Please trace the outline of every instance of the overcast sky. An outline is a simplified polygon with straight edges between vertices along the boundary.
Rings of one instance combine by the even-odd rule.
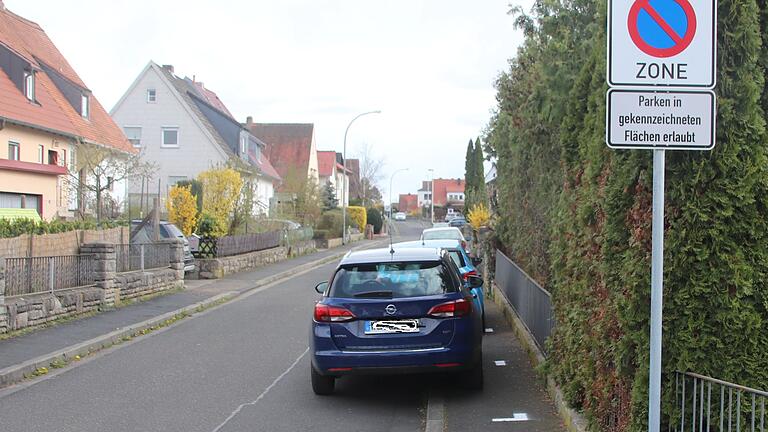
[[[522,40],[522,34],[513,28],[513,19],[506,14],[510,0],[246,0],[4,0],[8,9],[41,25],[108,111],[149,61],[174,65],[177,75],[193,76],[217,93],[238,120],[253,116],[256,122],[314,122],[318,149],[342,151],[345,127],[357,113],[379,109],[383,114],[363,117],[353,124],[347,140],[347,157],[354,157],[364,142],[386,161],[382,190],[389,191],[390,172],[402,168],[410,169],[395,176],[393,194],[417,191],[421,180],[429,178],[428,168],[434,168],[436,177],[463,177],[467,141],[481,133],[495,106],[494,81]],[[511,0],[528,8],[533,0]]]

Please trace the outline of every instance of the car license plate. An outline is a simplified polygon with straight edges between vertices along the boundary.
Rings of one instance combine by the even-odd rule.
[[[415,333],[419,332],[419,323],[417,319],[409,319],[405,320],[389,320],[365,321],[364,334],[380,334],[403,333]]]

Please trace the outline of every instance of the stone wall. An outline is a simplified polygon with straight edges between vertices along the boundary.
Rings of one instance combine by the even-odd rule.
[[[292,244],[288,247],[287,255],[290,257],[302,256],[316,251],[317,249],[316,245],[315,240],[309,240],[307,241],[303,241]]]
[[[105,241],[116,244],[129,243],[130,230],[127,226],[103,230],[78,230],[55,234],[33,235],[24,235],[13,238],[0,238],[0,260],[11,257],[75,255],[79,253],[80,245],[100,241]]]
[[[12,298],[4,297],[4,272],[0,268],[0,333],[41,325],[52,321],[113,307],[119,304],[122,299],[129,299],[184,287],[183,256],[183,244],[175,239],[169,241],[171,250],[169,268],[121,273],[116,273],[116,261],[114,244],[106,241],[98,241],[83,245],[78,252],[85,254],[93,254],[95,258],[94,269],[94,285],[58,291],[53,293],[41,293],[18,296]]]
[[[216,279],[221,278],[229,274],[245,271],[252,270],[259,267],[287,259],[288,255],[288,250],[284,247],[279,247],[260,251],[227,257],[208,259],[197,259],[196,264],[198,268],[198,277],[201,279]]]
[[[321,239],[316,239],[315,241],[318,249],[329,249],[338,247],[342,246],[342,239],[340,236],[339,238]]]
[[[117,274],[114,280],[114,287],[119,294],[119,298],[115,299],[116,304],[120,301],[157,293],[164,291],[183,288],[184,284],[183,280],[178,280],[177,275],[175,270],[169,268],[143,272],[137,271]]]
[[[6,299],[7,317],[7,330],[9,331],[38,326],[59,319],[98,310],[102,303],[102,289],[90,287],[57,292],[53,293],[37,294],[10,299]]]

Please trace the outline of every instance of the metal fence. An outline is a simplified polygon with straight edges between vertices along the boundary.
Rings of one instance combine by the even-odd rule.
[[[5,270],[6,296],[13,296],[56,291],[70,288],[93,285],[94,281],[94,255],[71,255],[67,256],[12,258],[5,258]]]
[[[498,287],[509,301],[543,353],[546,355],[546,341],[555,325],[550,293],[541,287],[511,260],[501,252],[497,250],[495,264],[495,280]]]
[[[222,237],[218,238],[202,238],[199,245],[198,256],[203,258],[208,257],[223,257],[264,250],[280,246],[283,235],[283,231],[270,231],[270,232]]]
[[[121,272],[170,267],[170,245],[166,243],[148,243],[140,244],[115,244],[116,262],[116,271]]]
[[[689,430],[693,431],[750,432],[765,432],[766,422],[766,399],[768,399],[768,392],[754,389],[694,373],[688,373],[676,372],[676,412],[670,425],[670,430],[681,431]]]

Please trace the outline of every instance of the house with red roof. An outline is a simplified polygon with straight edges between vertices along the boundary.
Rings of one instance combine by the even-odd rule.
[[[419,210],[418,201],[418,196],[414,194],[409,193],[407,194],[399,194],[398,208],[397,206],[399,212],[411,213]]]
[[[78,173],[78,151],[90,146],[109,149],[117,157],[136,153],[121,130],[113,121],[90,90],[39,25],[8,10],[0,0],[0,208],[34,208],[46,220],[71,217],[84,204],[82,187],[78,192],[79,176],[87,183],[84,172]]]
[[[149,197],[159,196],[164,201],[170,187],[183,180],[194,179],[202,172],[214,167],[228,165],[238,170],[253,190],[255,200],[253,212],[257,214],[269,214],[275,190],[282,181],[281,176],[273,166],[267,154],[267,145],[251,133],[247,127],[236,120],[216,93],[194,78],[176,75],[173,65],[160,65],[150,61],[115,106],[111,113],[116,122],[121,126],[134,148],[141,149],[147,160],[156,164],[159,168],[156,176],[129,184],[129,194],[132,201],[138,203],[144,193],[144,184],[149,185]]]
[[[349,206],[349,190],[350,182],[349,171],[347,168],[346,185],[344,182],[345,173],[341,154],[334,151],[317,151],[319,182],[321,186],[328,184],[332,186],[336,194],[339,205]]]
[[[249,116],[245,125],[251,133],[266,145],[265,153],[279,174],[284,178],[299,176],[303,178],[311,178],[319,185],[319,172],[318,157],[315,140],[313,124],[289,123],[254,123]],[[278,190],[283,192],[283,187]]]
[[[465,187],[465,183],[464,179],[440,179],[434,179],[434,203],[435,207],[453,208],[460,211],[463,209],[465,197],[464,193]]]

